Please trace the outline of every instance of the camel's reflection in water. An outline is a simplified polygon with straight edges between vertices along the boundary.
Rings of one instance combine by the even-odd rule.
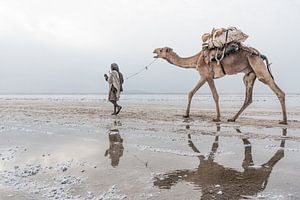
[[[193,151],[200,154],[198,157],[200,161],[198,168],[194,170],[178,170],[169,172],[163,175],[163,177],[156,177],[154,181],[154,185],[162,189],[169,189],[179,181],[185,181],[191,183],[197,187],[201,187],[201,199],[240,199],[248,196],[253,196],[262,191],[266,188],[271,173],[276,163],[284,157],[284,153],[285,139],[282,137],[279,150],[265,163],[255,167],[252,157],[251,144],[248,139],[244,138],[242,139],[244,146],[244,159],[242,163],[243,171],[238,171],[234,169],[221,165],[214,161],[214,157],[219,145],[218,142],[220,136],[216,136],[210,152],[207,156],[202,155],[194,144],[190,134],[188,134],[189,141],[188,142]],[[287,129],[282,129],[283,135],[284,137],[287,133]],[[218,131],[220,131],[220,127],[218,125]],[[241,132],[238,128],[237,132]]]

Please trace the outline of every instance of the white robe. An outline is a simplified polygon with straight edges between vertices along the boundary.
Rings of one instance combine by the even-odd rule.
[[[116,94],[117,100],[119,100],[121,91],[120,79],[119,74],[117,71],[113,70],[112,69],[112,73],[111,71],[108,81],[109,85],[109,90],[111,93],[111,89],[113,85],[115,89],[116,87],[117,92],[116,90]]]

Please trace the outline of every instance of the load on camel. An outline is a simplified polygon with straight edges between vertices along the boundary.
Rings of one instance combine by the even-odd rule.
[[[253,88],[256,78],[260,81],[269,86],[271,90],[275,93],[279,100],[282,108],[283,119],[279,124],[287,124],[287,118],[285,102],[285,94],[276,84],[269,68],[269,64],[267,58],[254,48],[246,46],[242,43],[249,37],[241,31],[233,27],[226,29],[213,29],[212,33],[207,33],[202,36],[203,43],[202,50],[194,56],[183,58],[179,56],[169,47],[159,48],[155,49],[153,53],[156,54],[155,58],[161,58],[166,60],[172,64],[184,68],[194,68],[200,73],[200,79],[193,89],[188,93],[188,103],[184,117],[189,117],[192,97],[205,83],[208,83],[216,105],[217,116],[212,120],[216,122],[220,121],[220,117],[219,96],[214,83],[214,79],[223,77],[226,75],[233,75],[239,73],[245,73],[243,80],[246,88],[246,94],[244,102],[237,114],[227,121],[234,122],[240,115],[252,102],[252,96]]]

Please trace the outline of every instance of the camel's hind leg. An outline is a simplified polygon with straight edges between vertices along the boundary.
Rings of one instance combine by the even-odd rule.
[[[285,100],[285,94],[277,85],[273,79],[271,75],[267,69],[266,66],[261,58],[257,56],[253,56],[249,58],[249,62],[256,75],[259,80],[269,86],[271,89],[277,96],[280,102],[282,110],[283,116],[283,121],[280,122],[280,124],[287,124],[287,118]]]
[[[190,108],[192,99],[194,95],[199,89],[206,81],[204,78],[201,78],[192,90],[189,92],[188,97],[188,104],[186,110],[186,114],[183,116],[186,118],[188,118],[190,113]]]
[[[242,167],[245,169],[247,169],[249,167],[254,165],[254,163],[252,157],[252,147],[250,141],[246,138],[242,138],[242,139],[244,146],[244,159],[242,163]],[[236,129],[237,133],[243,133],[239,130],[241,129]]]
[[[244,83],[246,87],[246,91],[244,103],[240,110],[238,112],[233,118],[227,120],[233,123],[239,116],[252,102],[253,85],[254,85],[256,78],[256,76],[254,72],[249,72],[251,73],[246,74],[243,79]]]
[[[270,81],[269,81],[266,83],[272,90],[277,96],[280,102],[282,110],[283,116],[283,120],[279,123],[282,124],[287,124],[287,116],[286,111],[285,98],[285,94],[277,85],[273,79]]]
[[[254,165],[254,163],[252,157],[252,147],[250,141],[246,138],[242,138],[244,146],[244,159],[242,163],[242,167],[245,169],[250,167]]]

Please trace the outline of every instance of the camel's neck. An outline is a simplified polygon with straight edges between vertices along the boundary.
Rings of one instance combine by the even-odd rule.
[[[195,68],[198,60],[201,53],[201,52],[193,56],[184,58],[178,56],[176,53],[172,52],[171,55],[170,53],[166,59],[168,62],[174,65],[184,68]]]

